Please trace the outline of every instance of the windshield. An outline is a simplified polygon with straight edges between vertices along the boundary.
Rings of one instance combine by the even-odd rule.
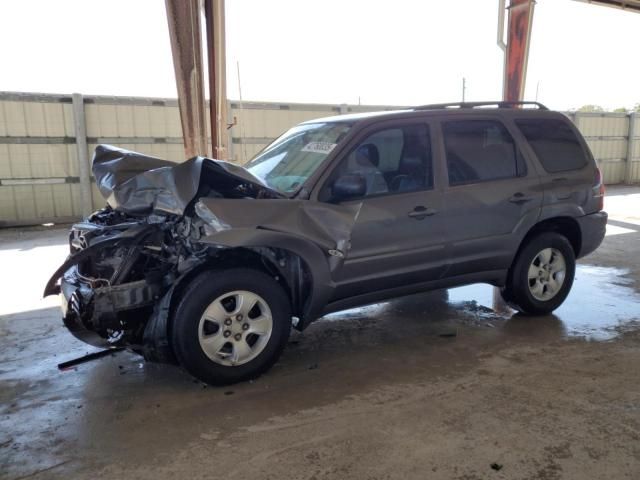
[[[246,164],[245,168],[265,182],[268,186],[285,194],[295,192],[317,169],[329,154],[344,137],[353,125],[349,123],[330,122],[332,123],[316,123],[300,125],[289,130],[273,142]]]

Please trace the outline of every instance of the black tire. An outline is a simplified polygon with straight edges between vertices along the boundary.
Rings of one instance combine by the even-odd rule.
[[[544,232],[530,238],[520,251],[513,264],[508,275],[507,284],[501,291],[503,299],[512,307],[527,315],[545,315],[551,313],[563,303],[571,289],[575,273],[575,253],[567,238],[560,234],[553,232]],[[566,267],[562,285],[552,298],[545,300],[535,298],[530,288],[529,268],[541,251],[550,248],[555,249],[562,254]]]
[[[287,343],[291,328],[292,319],[289,298],[283,289],[272,277],[253,269],[238,268],[226,270],[203,272],[193,279],[183,290],[172,319],[171,332],[172,347],[179,362],[186,371],[201,381],[213,385],[227,385],[255,378],[269,369],[278,359]],[[242,290],[254,293],[262,297],[270,310],[272,321],[271,334],[262,350],[256,357],[244,364],[231,366],[216,363],[204,352],[199,339],[200,321],[206,309],[219,297],[237,290]]]

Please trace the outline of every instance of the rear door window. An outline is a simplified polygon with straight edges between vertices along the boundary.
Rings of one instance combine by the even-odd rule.
[[[500,122],[492,120],[462,120],[443,123],[443,129],[449,182],[451,186],[522,176],[526,175],[526,166],[514,140],[505,127]]]
[[[558,119],[520,119],[515,122],[536,154],[544,169],[549,173],[553,173],[579,169],[585,166],[587,162],[586,154],[575,133],[566,122]]]

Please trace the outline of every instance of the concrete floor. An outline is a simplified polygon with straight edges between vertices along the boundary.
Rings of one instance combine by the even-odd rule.
[[[640,289],[640,188],[609,188],[606,207],[611,214],[609,234],[599,251],[581,261],[573,290],[565,304],[553,316],[530,318],[492,309],[492,287],[481,285],[428,293],[328,316],[301,334],[294,333],[281,361],[266,375],[253,382],[225,388],[204,387],[175,367],[142,363],[134,354],[121,353],[60,373],[55,365],[93,350],[64,332],[55,299],[40,299],[45,280],[67,254],[64,229],[0,231],[0,444],[0,479],[90,478],[361,479],[640,479]]]

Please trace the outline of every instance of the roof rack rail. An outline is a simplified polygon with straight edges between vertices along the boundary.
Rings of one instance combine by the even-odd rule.
[[[541,110],[548,110],[547,106],[535,101],[484,101],[482,102],[455,102],[449,103],[431,104],[413,107],[413,110],[430,110],[456,108],[472,108],[490,106],[495,106],[498,108],[512,108],[529,105],[534,106]]]

